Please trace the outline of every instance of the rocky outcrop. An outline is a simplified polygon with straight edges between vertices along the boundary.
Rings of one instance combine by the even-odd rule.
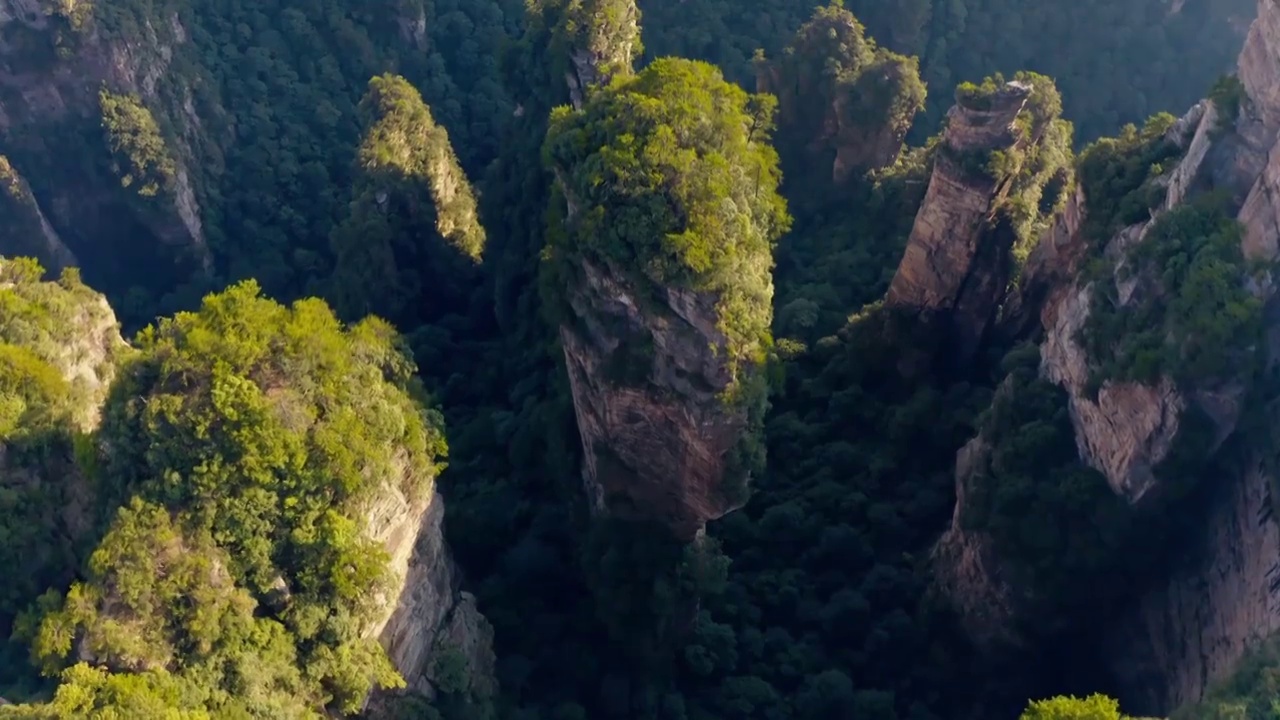
[[[808,169],[815,164],[831,166],[830,181],[838,185],[859,174],[891,164],[899,154],[915,115],[924,107],[925,88],[919,77],[918,61],[885,50],[867,36],[861,23],[848,11],[838,6],[818,8],[777,60],[756,60],[757,90],[778,97],[777,142],[787,164]]]
[[[0,236],[7,238],[9,247],[3,250],[11,255],[40,257],[53,271],[78,264],[76,258],[49,222],[25,179],[20,176],[6,157],[0,154],[0,208],[4,209],[0,216]]]
[[[934,569],[934,590],[949,602],[962,621],[965,631],[977,646],[987,652],[999,645],[1016,645],[1020,640],[1010,620],[1017,615],[1017,589],[1007,576],[1007,569],[988,533],[965,529],[963,519],[966,508],[966,495],[972,479],[990,461],[991,445],[984,436],[974,438],[957,453],[955,472],[956,504],[949,527],[934,547],[931,558]],[[1008,383],[1001,390],[1007,391]]]
[[[0,29],[6,22],[26,25],[23,32],[0,33],[0,140],[12,165],[32,183],[30,188],[48,226],[80,261],[90,282],[111,292],[123,278],[134,279],[138,271],[136,253],[143,253],[154,267],[155,258],[171,258],[178,276],[207,270],[210,262],[193,175],[186,166],[194,155],[187,145],[199,133],[193,113],[173,113],[175,133],[163,137],[177,163],[172,183],[160,197],[140,198],[112,174],[98,98],[103,88],[159,106],[162,92],[179,96],[179,105],[192,108],[190,93],[168,70],[175,54],[188,38],[175,13],[162,22],[139,20],[136,37],[111,36],[94,21],[92,7],[86,3],[55,3],[42,0],[7,0],[0,4]],[[26,251],[22,239],[7,233],[0,235],[0,252]],[[58,265],[64,260],[51,253],[40,257],[48,265]]]
[[[1125,270],[1123,256],[1128,249],[1144,239],[1159,213],[1183,205],[1195,191],[1228,183],[1239,166],[1224,162],[1224,149],[1233,147],[1230,139],[1221,137],[1221,113],[1225,111],[1208,102],[1199,104],[1166,133],[1166,139],[1179,144],[1181,160],[1163,179],[1164,197],[1151,219],[1123,229],[1103,247],[1103,253],[1114,260],[1115,276],[1094,281],[1075,281],[1074,272],[1058,272],[1058,277],[1068,278],[1045,304],[1041,316],[1046,335],[1042,348],[1042,375],[1068,391],[1081,459],[1105,475],[1113,490],[1136,505],[1158,482],[1151,471],[1172,451],[1184,410],[1193,405],[1206,412],[1217,425],[1216,443],[1221,443],[1234,429],[1241,404],[1242,389],[1226,378],[1189,392],[1164,376],[1155,384],[1106,380],[1095,391],[1091,387],[1092,363],[1081,343],[1081,333],[1089,316],[1095,282],[1111,282],[1121,308],[1140,294],[1155,292],[1132,268]],[[1261,223],[1257,212],[1245,204],[1246,249]]]
[[[1033,91],[1030,87],[1011,82],[1000,87],[991,96],[971,101],[960,98],[950,112],[926,195],[919,210],[902,259],[889,288],[886,304],[945,317],[961,362],[976,350],[1007,286],[1010,270],[1010,254],[1015,238],[1012,228],[996,219],[1002,180],[988,172],[987,165],[993,152],[1011,150],[1023,140],[1013,127]]]
[[[565,45],[569,68],[565,73],[565,80],[570,92],[571,101],[576,108],[581,108],[589,88],[607,85],[614,76],[632,73],[632,60],[641,52],[639,20],[641,14],[634,0],[569,0],[565,9],[565,18],[557,31]]]
[[[390,566],[394,579],[394,593],[388,599],[385,612],[367,632],[378,638],[410,690],[434,698],[440,679],[440,658],[453,653],[465,661],[468,694],[485,698],[495,693],[492,628],[480,613],[472,595],[462,591],[461,574],[450,555],[443,535],[444,501],[435,491],[420,500],[411,501],[390,484],[367,515],[369,535],[383,544],[390,556]]]
[[[764,464],[762,437],[767,388],[763,365],[772,313],[772,247],[787,222],[777,187],[776,155],[758,132],[748,132],[757,100],[729,84],[714,66],[666,57],[651,64],[635,76],[595,90],[582,111],[554,115],[542,154],[557,183],[557,200],[562,202],[544,252],[542,298],[557,317],[584,455],[585,484],[594,509],[615,519],[667,528],[677,541],[693,541],[707,522],[743,505],[751,477]],[[638,147],[639,169],[617,165],[628,147]],[[599,181],[602,166],[606,177],[647,178],[639,183]],[[670,162],[673,151],[692,160],[693,166]],[[753,172],[760,181],[743,182]],[[723,133],[709,128],[738,128]]]
[[[1274,261],[1280,236],[1280,204],[1274,200],[1280,168],[1276,147],[1280,116],[1280,4],[1264,0],[1240,58],[1238,77],[1244,93],[1237,107],[1229,93],[1198,104],[1164,135],[1178,146],[1178,161],[1152,183],[1164,193],[1146,218],[1101,241],[1083,236],[1092,198],[1082,189],[1034,250],[1002,320],[1009,336],[1034,337],[1042,329],[1040,376],[1066,389],[1079,459],[1099,472],[1139,518],[1155,522],[1148,509],[1169,510],[1159,501],[1165,480],[1153,471],[1177,449],[1189,409],[1206,418],[1212,432],[1198,452],[1214,453],[1227,446],[1236,462],[1218,464],[1211,477],[1201,477],[1187,511],[1196,521],[1175,534],[1167,568],[1157,563],[1129,607],[1111,611],[1096,632],[1104,647],[1099,659],[1114,677],[1128,711],[1163,716],[1182,704],[1199,700],[1209,685],[1227,674],[1254,643],[1280,630],[1280,528],[1275,519],[1270,439],[1233,441],[1251,377],[1214,377],[1191,383],[1164,376],[1152,382],[1106,380],[1095,386],[1081,333],[1093,310],[1095,283],[1104,283],[1120,308],[1160,291],[1144,268],[1124,267],[1130,258],[1125,251],[1150,233],[1157,217],[1210,190],[1225,190],[1243,227],[1243,253],[1251,260]],[[962,472],[984,440],[979,437],[957,457],[959,503],[955,521],[935,550],[939,586],[960,611],[970,634],[981,640],[1013,624],[1017,610],[1002,563],[979,534],[963,532],[958,522],[967,491]],[[1268,356],[1273,365],[1280,356],[1280,319],[1269,278],[1256,282],[1242,275],[1241,283],[1267,303]],[[1083,260],[1101,252],[1113,274],[1082,274]]]
[[[644,307],[649,302],[619,281],[620,272],[584,261],[584,282],[568,297],[577,321],[561,326],[561,335],[579,429],[583,440],[586,484],[593,506],[627,520],[655,520],[668,526],[681,539],[692,540],[705,523],[738,508],[745,499],[746,477],[727,478],[729,455],[749,425],[747,409],[728,406],[722,395],[734,380],[725,359],[726,340],[719,328],[715,297],[675,288],[662,290],[661,308]]]
[[[1274,514],[1273,488],[1276,480],[1255,461],[1246,466],[1240,476],[1215,478],[1221,483],[1197,537],[1192,537],[1180,553],[1182,559],[1164,583],[1142,596],[1131,610],[1108,627],[1105,661],[1124,691],[1122,699],[1132,712],[1164,714],[1184,704],[1200,700],[1209,684],[1228,675],[1248,648],[1280,630],[1280,530]]]

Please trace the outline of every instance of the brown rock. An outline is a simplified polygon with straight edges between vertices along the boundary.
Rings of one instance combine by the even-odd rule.
[[[931,554],[935,592],[939,593],[956,613],[965,632],[975,645],[986,652],[997,646],[1018,644],[1020,640],[1015,631],[1016,605],[1016,592],[1005,572],[1005,565],[994,548],[992,539],[985,533],[966,529],[962,521],[970,479],[989,463],[991,447],[983,436],[979,436],[967,443],[957,454],[955,474],[956,502],[950,526],[936,544]]]
[[[1275,520],[1272,490],[1276,481],[1255,462],[1238,474],[1213,479],[1219,490],[1198,531],[1181,554],[1185,559],[1167,580],[1140,598],[1136,605],[1112,622],[1105,662],[1125,690],[1122,699],[1131,712],[1165,714],[1184,704],[1200,700],[1209,684],[1228,675],[1251,645],[1280,630],[1280,528]]]
[[[1010,268],[1009,256],[1015,237],[1011,227],[994,219],[999,193],[998,181],[982,170],[966,167],[966,159],[973,158],[985,166],[985,156],[992,151],[1010,149],[1019,141],[1011,128],[1030,96],[1030,88],[1011,82],[994,94],[986,108],[959,103],[951,109],[926,195],[919,210],[902,259],[889,288],[886,305],[950,315],[957,355],[962,361],[974,353],[1006,290]]]
[[[659,308],[642,310],[635,293],[620,280],[620,274],[583,260],[584,280],[569,298],[578,321],[561,326],[561,336],[585,458],[584,474],[589,497],[596,508],[627,520],[652,520],[667,525],[680,540],[692,541],[706,521],[723,516],[744,502],[747,477],[731,477],[730,453],[749,424],[746,410],[727,404],[722,394],[733,382],[726,361],[726,339],[718,328],[715,297],[686,290],[664,289]]]

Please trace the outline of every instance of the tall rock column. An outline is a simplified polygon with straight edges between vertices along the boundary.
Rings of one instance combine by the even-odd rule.
[[[967,84],[960,87],[938,150],[927,193],[919,210],[904,255],[892,281],[885,304],[910,308],[942,317],[962,363],[977,350],[1006,292],[1017,246],[1045,223],[1045,216],[1029,217],[1016,207],[1059,206],[1064,199],[1063,183],[1050,183],[1064,173],[1068,155],[1063,149],[1070,139],[1070,126],[1058,119],[1060,98],[1050,79],[1026,73],[1013,82],[989,78],[982,86]],[[1060,193],[1045,202],[1046,188]]]
[[[639,26],[640,12],[634,0],[569,0],[560,7],[555,7],[561,17],[552,39],[558,54],[566,58],[565,79],[574,108],[581,109],[589,89],[606,85],[616,76],[632,73],[632,62],[642,51]]]
[[[721,516],[745,502],[749,478],[764,460],[760,432],[766,392],[762,368],[769,341],[772,291],[772,244],[788,224],[784,201],[777,194],[777,158],[761,128],[769,126],[769,104],[725,81],[717,68],[700,62],[664,58],[633,77],[592,93],[580,111],[560,107],[553,115],[543,155],[558,181],[544,275],[544,296],[560,315],[560,332],[585,454],[585,481],[595,508],[620,519],[661,523],[682,542],[694,539],[707,520]]]

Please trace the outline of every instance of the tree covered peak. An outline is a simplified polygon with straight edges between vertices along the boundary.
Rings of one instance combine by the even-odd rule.
[[[768,95],[752,95],[725,80],[719,69],[707,63],[664,57],[634,76],[619,78],[592,96],[580,112],[564,106],[554,110],[543,151],[545,163],[555,172],[570,209],[561,227],[553,229],[549,250],[555,263],[579,259],[602,260],[652,286],[684,288],[716,294],[720,299],[721,321],[736,355],[766,339],[771,315],[773,244],[790,223],[784,200],[776,193],[780,177],[776,153],[769,143],[775,101]]]

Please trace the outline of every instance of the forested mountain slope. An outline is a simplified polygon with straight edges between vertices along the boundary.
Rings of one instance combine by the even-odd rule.
[[[1280,559],[1272,507],[1272,272],[1280,214],[1272,203],[1280,89],[1280,13],[1271,0],[1002,3],[998,0],[860,1],[819,8],[773,3],[431,0],[118,0],[0,0],[0,255],[34,255],[63,274],[52,283],[32,260],[0,260],[0,498],[0,571],[22,580],[0,594],[0,696],[0,718],[436,718],[765,720],[1015,718],[1031,698],[1105,691],[1142,714],[1266,717],[1276,619],[1269,580]],[[1120,718],[1114,701],[1098,697],[1032,704],[1023,717]]]

